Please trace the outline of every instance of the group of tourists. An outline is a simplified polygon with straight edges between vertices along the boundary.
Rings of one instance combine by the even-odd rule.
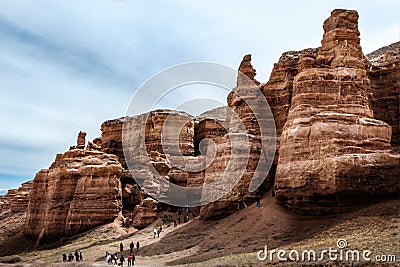
[[[128,266],[133,266],[135,263],[135,255],[133,254],[135,249],[135,245],[133,241],[129,244],[130,251],[129,255],[126,259],[123,254],[124,250],[124,246],[122,242],[120,244],[120,255],[117,253],[112,254],[107,251],[106,254],[106,260],[108,265],[118,265],[122,267],[124,267],[123,266],[126,260]],[[140,244],[138,240],[136,243],[136,252],[139,252]]]
[[[77,262],[82,262],[83,260],[83,255],[81,251],[76,250],[74,254],[72,252],[67,255],[68,254],[64,253],[62,254],[63,260],[63,262],[73,262],[75,258],[76,263]]]
[[[162,232],[163,228],[162,229],[162,224],[159,225],[161,226],[157,229],[158,228],[154,228],[153,233],[153,238],[159,237],[161,232]]]
[[[117,255],[119,254],[117,253],[112,254],[107,251],[106,254],[106,260],[108,265],[117,265],[122,267],[124,266],[125,258],[121,252],[121,255]],[[131,254],[127,257],[127,262],[128,266],[133,266],[135,263],[135,256],[133,253],[129,253]]]

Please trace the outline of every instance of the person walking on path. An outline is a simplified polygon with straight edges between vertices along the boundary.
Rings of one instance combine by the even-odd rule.
[[[177,227],[177,221],[178,220],[174,219],[174,228]]]
[[[122,254],[123,250],[123,243],[121,241],[120,246],[120,251]]]
[[[139,249],[140,244],[138,240],[136,246],[137,250],[136,250],[138,253]]]
[[[128,266],[132,266],[132,255],[131,253],[128,257],[127,264],[128,262]]]
[[[79,251],[79,256],[80,262],[83,262],[83,256],[82,251]]]
[[[136,255],[132,254],[132,265],[135,265],[135,256]]]
[[[112,265],[113,261],[113,259],[112,254],[108,254],[108,253],[107,251],[107,256],[106,257],[107,263],[108,265]]]
[[[153,233],[154,234],[154,238],[156,238],[158,232],[156,228],[154,228]]]
[[[133,253],[134,245],[133,240],[130,244],[130,253]]]
[[[64,252],[62,255],[63,259],[63,262],[66,262],[67,260],[67,256]]]
[[[118,265],[118,255],[116,252],[114,255],[114,265]]]
[[[79,258],[80,259],[78,250],[75,251],[75,256],[76,262],[79,262]]]
[[[125,259],[123,255],[121,255],[120,259],[120,263],[121,267],[123,267],[123,266]]]

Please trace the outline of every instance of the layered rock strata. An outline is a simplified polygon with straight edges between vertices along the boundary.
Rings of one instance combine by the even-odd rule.
[[[392,128],[392,138],[391,143],[394,149],[398,152],[400,151],[400,82],[400,41],[389,46],[380,49],[366,56],[370,61],[369,72],[368,72],[371,85],[371,104],[373,108],[375,118],[387,122]]]
[[[8,190],[8,193],[4,196],[0,196],[0,213],[4,212],[9,210],[10,211],[14,213],[21,212],[25,212],[28,206],[29,202],[29,196],[32,185],[32,181],[27,181],[29,182],[24,183],[17,189],[12,189]]]
[[[361,49],[358,27],[358,15],[356,11],[342,10],[335,10],[324,24],[325,33],[322,42],[322,46],[316,55],[303,55],[299,60],[299,73],[294,77],[292,101],[287,120],[282,132],[278,164],[275,183],[279,203],[299,213],[308,214],[322,214],[340,211],[374,196],[396,194],[400,188],[397,176],[400,164],[400,156],[393,153],[390,144],[392,131],[390,126],[382,121],[374,119],[369,99],[370,83],[363,53]]]
[[[249,190],[250,186],[255,176],[260,175],[262,180],[267,179],[266,183],[269,184],[268,170],[260,174],[256,174],[256,169],[259,164],[262,151],[261,139],[268,136],[262,137],[262,133],[260,129],[260,123],[264,120],[274,128],[274,123],[272,117],[268,117],[269,109],[267,110],[265,99],[260,87],[260,83],[255,78],[256,72],[251,63],[251,55],[245,55],[239,67],[237,82],[237,87],[232,90],[227,99],[228,107],[226,127],[227,133],[221,130],[215,135],[213,153],[215,153],[214,161],[207,167],[205,175],[205,184],[209,184],[220,179],[228,174],[231,177],[226,181],[227,186],[219,188],[215,187],[210,191],[207,187],[203,193],[203,196],[216,195],[226,190],[226,194],[222,198],[207,205],[201,207],[200,213],[202,218],[207,219],[212,219],[229,215],[246,206],[260,196],[260,192]],[[236,179],[238,179],[231,189],[227,189],[231,182]],[[232,148],[235,148],[239,153],[235,152]],[[264,158],[260,161],[267,161]],[[238,137],[241,140],[237,142]],[[208,122],[214,124],[216,122]],[[210,150],[209,146],[206,150]]]
[[[91,151],[80,149],[74,149],[57,155],[54,163],[47,169],[42,170],[37,173],[33,181],[27,213],[24,232],[28,236],[40,239],[73,235],[98,225],[114,221],[120,213],[122,207],[120,178],[122,174],[122,168],[116,156],[97,151]]]

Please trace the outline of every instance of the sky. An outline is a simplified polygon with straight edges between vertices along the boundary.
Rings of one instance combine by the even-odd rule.
[[[0,189],[16,188],[23,182],[32,179],[38,170],[49,167],[57,153],[62,153],[75,144],[78,132],[82,130],[88,132],[87,141],[101,135],[100,126],[106,120],[124,116],[135,91],[150,77],[173,65],[196,61],[207,61],[219,63],[236,69],[244,55],[250,53],[259,81],[267,82],[273,65],[283,52],[319,46],[323,33],[322,24],[334,8],[356,9],[360,15],[359,25],[364,54],[400,40],[400,4],[399,0],[291,1],[287,0],[273,1],[256,0],[250,1],[209,0],[195,1],[173,0],[165,1],[107,0],[88,1],[70,0],[66,1],[36,0],[0,0]],[[204,94],[196,94],[197,98],[208,97],[214,101],[215,106],[224,105],[227,92],[188,88],[176,92],[189,102],[193,89]],[[156,107],[174,108],[179,107],[193,113],[200,113],[212,107],[206,105],[202,106],[202,101],[181,103],[173,103],[174,97]]]

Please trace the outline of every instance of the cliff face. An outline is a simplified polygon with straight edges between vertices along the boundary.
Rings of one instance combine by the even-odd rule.
[[[18,189],[12,189],[8,190],[8,193],[4,196],[0,196],[0,213],[7,211],[10,211],[14,213],[21,212],[25,212],[28,206],[29,200],[29,195],[32,185],[32,181],[28,181],[30,182],[23,183]]]
[[[33,181],[24,231],[26,235],[39,239],[73,235],[98,225],[113,221],[121,211],[121,192],[120,179],[122,172],[122,168],[116,156],[97,151],[90,151],[82,149],[73,149],[62,154],[58,154],[55,161],[49,169],[42,170],[37,173]]]
[[[212,137],[215,143],[214,152],[216,156],[211,165],[206,169],[205,180],[205,184],[221,179],[227,175],[232,176],[227,180],[227,185],[238,178],[238,182],[220,199],[207,205],[201,207],[200,211],[202,218],[207,219],[216,218],[229,215],[246,206],[260,196],[260,191],[250,189],[253,178],[257,177],[263,180],[266,179],[265,183],[267,188],[270,183],[271,176],[267,176],[268,172],[257,174],[256,170],[261,161],[266,161],[266,159],[260,159],[262,156],[262,138],[261,121],[269,121],[270,125],[274,123],[272,118],[268,117],[269,111],[266,106],[265,99],[261,90],[260,84],[255,78],[256,72],[251,63],[251,55],[245,55],[239,67],[237,85],[227,97],[228,108],[226,125],[227,133],[221,131]],[[210,195],[211,194],[216,195],[227,189],[227,187],[218,188],[216,187],[202,194]],[[239,162],[246,162],[245,166],[241,166]]]
[[[369,72],[368,72],[371,83],[371,89],[372,97],[371,102],[373,109],[375,118],[387,122],[392,128],[392,138],[391,143],[393,148],[398,152],[400,151],[400,123],[399,119],[400,115],[400,41],[389,46],[380,49],[366,56],[370,61]]]
[[[299,73],[294,77],[292,101],[287,120],[281,136],[279,158],[275,183],[278,201],[283,205],[299,213],[316,214],[335,212],[374,196],[394,194],[400,190],[398,179],[400,157],[392,152],[390,144],[392,132],[390,126],[383,121],[375,120],[369,101],[370,82],[364,57],[360,45],[358,26],[358,16],[357,11],[335,10],[324,24],[325,33],[322,42],[322,46],[316,55],[303,55],[299,60]]]

